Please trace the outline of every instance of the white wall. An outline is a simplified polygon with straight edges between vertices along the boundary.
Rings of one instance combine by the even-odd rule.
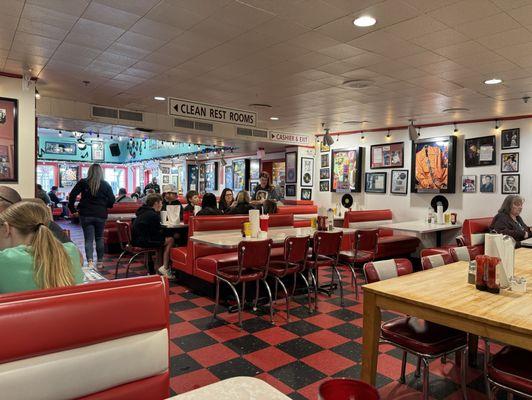
[[[459,221],[468,218],[491,216],[495,215],[505,196],[501,194],[501,147],[500,132],[494,130],[495,122],[482,123],[458,125],[457,142],[456,194],[443,194],[449,201],[449,212],[457,212]],[[333,144],[332,149],[351,148],[359,146],[365,147],[364,164],[362,179],[362,193],[353,193],[355,200],[365,209],[392,209],[395,221],[402,221],[426,218],[428,205],[435,194],[410,194],[411,167],[411,143],[406,131],[391,131],[391,137],[389,142],[405,142],[404,169],[409,170],[409,186],[407,195],[395,195],[390,194],[391,169],[370,170],[370,146],[374,144],[382,144],[387,142],[385,132],[365,133],[366,139],[362,143],[360,134],[346,135],[340,135],[339,140]],[[531,180],[532,158],[529,154],[532,149],[532,119],[505,121],[500,125],[502,129],[520,128],[520,149],[506,150],[502,152],[519,152],[520,194],[532,204],[532,188],[530,184]],[[464,168],[464,138],[469,138],[493,135],[496,134],[496,156],[497,164],[493,166],[469,168]],[[387,172],[387,194],[364,194],[364,173],[373,171]],[[342,195],[330,192],[319,192],[319,179],[315,179],[315,183],[313,197],[318,205],[329,207],[338,203]],[[427,138],[452,135],[455,128],[451,125],[438,127],[421,129],[421,138]],[[495,193],[479,193],[480,174],[493,174],[497,175]],[[461,193],[461,175],[477,175],[477,193]],[[526,202],[522,215],[525,221],[532,225],[532,205]],[[319,178],[320,158],[321,153],[317,152],[315,177]]]
[[[11,78],[0,76],[0,97],[13,98],[18,99],[18,183],[12,184],[2,184],[13,188],[19,192],[22,197],[34,197],[35,193],[35,173],[36,169],[35,156],[35,142],[36,138],[35,129],[35,106],[34,87],[32,83],[29,90],[23,92],[21,79]]]

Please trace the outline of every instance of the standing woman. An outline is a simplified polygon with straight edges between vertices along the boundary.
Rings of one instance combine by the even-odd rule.
[[[72,213],[79,213],[81,225],[84,233],[86,258],[90,267],[94,267],[93,252],[94,242],[96,242],[97,262],[97,268],[102,270],[103,266],[104,248],[103,233],[108,214],[108,208],[112,208],[115,198],[111,187],[103,178],[103,170],[99,164],[92,164],[89,169],[87,177],[78,181],[70,193],[69,198],[69,208]],[[80,194],[82,195],[76,210],[75,204],[76,198]]]

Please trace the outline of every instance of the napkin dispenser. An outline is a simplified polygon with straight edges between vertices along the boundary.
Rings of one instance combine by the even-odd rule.
[[[500,270],[500,274],[499,278],[501,287],[507,289],[510,285],[510,279],[514,274],[515,244],[515,240],[510,236],[499,234],[485,234],[485,255],[501,258],[502,267]]]
[[[249,219],[251,230],[251,237],[253,238],[257,238],[259,234],[260,228],[260,211],[258,210],[250,210],[249,213]]]
[[[166,218],[169,224],[174,225],[179,223],[180,219],[181,206],[179,205],[168,205],[166,208]]]

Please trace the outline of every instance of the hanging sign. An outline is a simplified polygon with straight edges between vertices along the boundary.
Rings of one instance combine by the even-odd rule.
[[[277,131],[268,131],[268,139],[278,142],[289,144],[299,145],[306,146],[314,146],[314,138],[310,136],[299,134],[279,132]]]
[[[256,126],[257,120],[257,113],[249,111],[227,108],[215,105],[205,104],[183,99],[168,98],[169,114],[170,115],[188,118],[227,123],[237,125]]]

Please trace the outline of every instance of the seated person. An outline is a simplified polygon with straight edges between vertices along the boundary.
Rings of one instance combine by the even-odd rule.
[[[200,206],[200,201],[198,192],[194,190],[189,190],[186,194],[187,205],[183,208],[184,213],[185,212],[190,212],[188,213],[193,214],[195,205],[196,206]]]
[[[225,213],[234,205],[236,205],[234,201],[233,191],[229,188],[225,188],[222,192],[220,197],[218,209],[223,212],[221,213]]]
[[[263,204],[262,205],[262,213],[266,215],[269,214],[275,214],[277,211],[277,203],[270,200],[265,200]]]
[[[124,188],[120,188],[116,199],[116,203],[127,203],[136,202],[134,199],[127,196],[127,190]]]
[[[36,188],[36,193],[35,197],[40,199],[44,201],[46,205],[50,205],[51,204],[51,200],[47,193],[43,189],[41,185],[37,183]]]
[[[70,286],[84,282],[84,275],[81,269],[79,251],[73,243],[60,243],[47,226],[50,221],[50,214],[46,206],[33,202],[21,201],[5,209],[0,215],[0,293],[5,293]]]
[[[174,241],[173,237],[165,237],[161,224],[160,213],[163,203],[161,195],[154,193],[147,196],[145,204],[140,207],[136,212],[136,218],[133,223],[132,230],[132,244],[137,247],[150,248],[160,247],[163,251],[162,260],[162,264],[159,270],[160,273],[167,276],[171,275],[171,270],[169,266],[169,257],[170,249],[173,247]]]
[[[181,202],[178,199],[178,194],[175,185],[171,184],[167,185],[163,185],[163,206],[162,210],[165,211],[167,206],[170,205],[177,205],[182,206]]]
[[[48,192],[49,199],[50,199],[53,204],[53,205],[57,206],[61,201],[61,200],[57,195],[58,187],[56,186],[52,186],[50,192]]]
[[[493,232],[511,236],[517,241],[517,247],[519,247],[521,241],[531,237],[532,233],[529,227],[524,222],[520,215],[521,214],[524,200],[520,195],[508,195],[503,202],[503,203],[497,214],[493,219],[489,229]]]
[[[238,193],[236,201],[237,205],[225,213],[228,214],[249,214],[249,210],[255,209],[251,203],[250,202],[250,197],[248,192],[246,191],[242,191]]]
[[[275,202],[281,200],[281,196],[279,192],[275,186],[270,184],[270,174],[264,171],[260,173],[259,184],[253,189],[253,193],[251,201],[252,204],[257,205],[263,204],[264,200],[269,200]]]
[[[146,191],[146,195],[142,198],[144,203],[146,203],[147,197],[148,196],[151,194],[156,194],[155,190],[153,189],[149,189]]]
[[[131,198],[137,201],[142,197],[144,196],[139,185],[135,188],[135,192],[131,194]]]
[[[216,199],[215,195],[211,193],[206,193],[203,197],[201,207],[203,208],[196,214],[197,216],[204,215],[220,215],[224,214],[217,208]]]

